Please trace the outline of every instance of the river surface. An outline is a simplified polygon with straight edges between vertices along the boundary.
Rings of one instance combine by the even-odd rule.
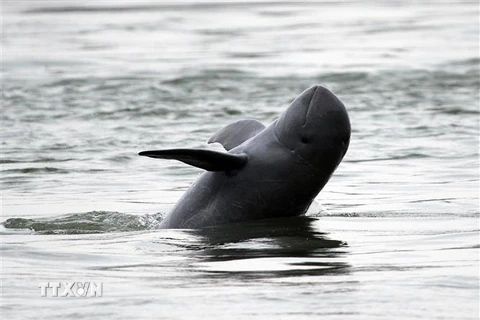
[[[75,1],[6,1],[2,1],[1,227],[2,319],[154,319],[479,319],[479,127],[480,114],[479,1],[385,1],[255,2]],[[222,150],[218,145],[206,146],[206,140],[221,127],[239,119],[252,118],[268,124],[278,116],[298,94],[315,83],[328,87],[346,104],[352,125],[352,136],[347,156],[305,216],[196,230],[157,230],[158,223],[202,171],[176,162],[137,157],[141,150],[183,147]],[[95,297],[81,296],[80,283],[103,289]],[[51,288],[42,297],[42,285],[62,283],[56,298]],[[64,297],[65,287],[73,282],[77,291]]]

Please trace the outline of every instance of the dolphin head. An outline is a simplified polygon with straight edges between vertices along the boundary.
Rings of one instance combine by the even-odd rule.
[[[329,175],[335,170],[345,155],[349,145],[351,130],[349,118],[344,105],[329,89],[316,85],[306,90],[295,99],[287,109],[274,124],[274,129],[277,137],[282,144],[292,151],[295,156]]]

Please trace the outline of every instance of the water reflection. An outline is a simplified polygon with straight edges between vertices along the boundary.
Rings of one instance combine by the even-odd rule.
[[[339,240],[330,239],[327,234],[316,230],[312,223],[317,219],[308,217],[294,217],[288,218],[265,220],[226,225],[188,231],[193,235],[199,238],[204,248],[196,252],[200,268],[204,271],[218,276],[235,274],[243,276],[266,277],[316,275],[348,272],[349,265],[346,261],[347,244]]]

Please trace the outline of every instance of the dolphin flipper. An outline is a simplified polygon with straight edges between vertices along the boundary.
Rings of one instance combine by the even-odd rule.
[[[198,149],[168,149],[164,150],[157,150],[143,151],[138,154],[141,156],[146,156],[154,158],[169,159],[178,160],[190,165],[209,171],[230,171],[242,168],[246,163],[248,158],[246,154],[234,154]]]
[[[265,129],[264,125],[258,121],[254,120],[240,120],[230,124],[221,129],[212,136],[208,141],[208,143],[212,143],[217,142],[221,144],[227,151],[241,144],[245,141],[256,135]]]

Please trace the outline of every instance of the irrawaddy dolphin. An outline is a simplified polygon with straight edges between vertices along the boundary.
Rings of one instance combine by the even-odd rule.
[[[160,224],[160,228],[200,228],[215,225],[262,219],[302,215],[306,212],[314,199],[328,181],[346,153],[349,145],[351,130],[348,114],[342,102],[329,89],[316,85],[306,90],[298,96],[278,119],[266,127],[256,120],[241,120],[228,125],[213,135],[207,143],[219,142],[228,152],[221,152],[198,149],[175,149],[144,151],[138,155],[156,158],[178,160],[190,165],[206,170],[190,187]]]

